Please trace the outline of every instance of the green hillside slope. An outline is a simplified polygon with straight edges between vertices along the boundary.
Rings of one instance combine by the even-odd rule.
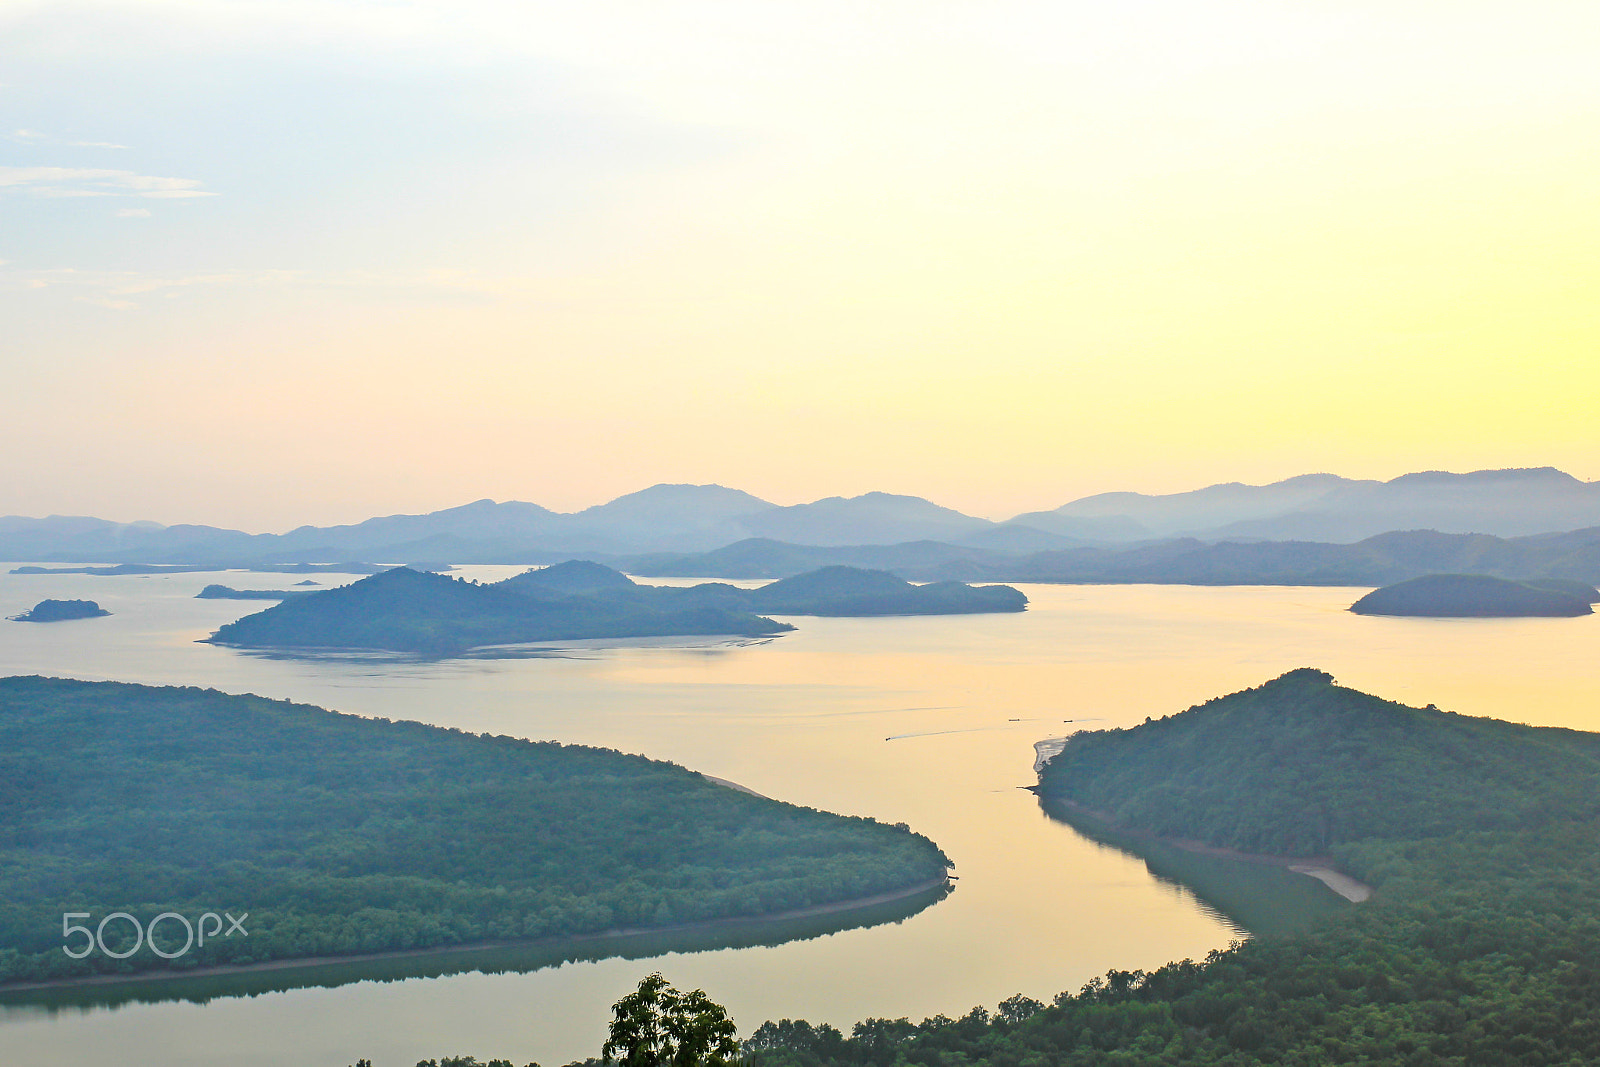
[[[1248,851],[1290,855],[1320,854],[1336,844],[1368,838],[1424,838],[1467,829],[1518,829],[1542,823],[1556,814],[1600,813],[1600,766],[1593,757],[1593,736],[1409,707],[1335,685],[1325,672],[1301,668],[1260,686],[1125,730],[1081,731],[1040,771],[1039,793],[1084,805],[1132,828]]]
[[[415,723],[365,719],[298,704],[207,691],[18,676],[0,680],[0,981],[438,947],[764,915],[918,886],[941,877],[948,862],[932,841],[902,829],[786,804],[727,788],[681,767],[608,750],[469,734]],[[121,962],[97,952],[77,961],[63,953],[63,913],[90,913],[90,925],[120,909],[146,924],[164,910],[195,920],[205,912],[249,913],[248,937],[217,938],[169,963],[144,947]],[[120,919],[105,931],[113,945],[131,939],[132,926]],[[182,942],[182,925],[168,920],[162,936]]]

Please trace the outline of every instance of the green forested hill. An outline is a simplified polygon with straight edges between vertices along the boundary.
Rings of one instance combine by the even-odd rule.
[[[601,749],[469,734],[415,723],[364,719],[303,705],[205,690],[22,677],[0,679],[0,981],[432,947],[762,915],[911,887],[941,877],[948,862],[933,842],[900,828],[781,803],[727,788],[679,766]],[[215,939],[169,964],[145,948],[120,963],[97,953],[77,962],[63,954],[62,913],[90,912],[90,924],[120,909],[146,922],[164,910],[195,919],[204,911],[250,913],[248,938]],[[132,929],[120,920],[106,931],[113,942]],[[182,928],[170,922],[161,929],[181,943]]]
[[[1376,837],[1402,839],[1430,837],[1466,829],[1518,829],[1541,824],[1553,816],[1600,813],[1600,763],[1595,762],[1594,736],[1408,707],[1339,686],[1324,672],[1302,668],[1260,686],[1128,729],[1079,732],[1040,772],[1039,793],[1081,804],[1137,829],[1249,851],[1289,855],[1319,854],[1336,844]]]
[[[1354,1063],[1374,1067],[1572,1067],[1600,1062],[1600,824],[1594,799],[1599,734],[1526,727],[1411,708],[1338,687],[1321,671],[1299,670],[1259,686],[1132,729],[1083,734],[1044,769],[1041,786],[1147,828],[1257,850],[1330,852],[1340,867],[1377,888],[1375,897],[1304,935],[1256,939],[1149,972],[1116,970],[1046,1004],[1021,996],[958,1018],[864,1019],[848,1033],[783,1019],[759,1026],[745,1046],[751,1067],[1198,1067],[1315,1067]]]

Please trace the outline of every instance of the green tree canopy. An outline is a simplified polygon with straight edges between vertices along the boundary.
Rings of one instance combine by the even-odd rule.
[[[710,1000],[701,989],[684,994],[670,985],[658,971],[642,979],[637,990],[616,1002],[609,1037],[602,1050],[603,1063],[619,1060],[623,1067],[718,1067],[732,1063],[739,1053],[735,1025],[721,1006]]]

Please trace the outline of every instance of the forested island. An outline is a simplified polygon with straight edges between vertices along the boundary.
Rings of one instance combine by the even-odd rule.
[[[97,602],[90,600],[61,600],[47,599],[40,602],[26,612],[10,617],[10,621],[44,623],[108,616],[112,613],[100,607]]]
[[[609,750],[473,734],[414,723],[367,719],[298,704],[194,689],[12,676],[0,686],[0,983],[144,972],[595,934],[620,928],[656,929],[734,917],[756,917],[927,887],[942,881],[949,861],[933,843],[907,829],[786,804],[723,786],[682,767]],[[121,910],[148,926],[157,913],[249,912],[248,936],[214,937],[169,962],[145,947],[118,961],[96,951],[76,961],[63,952],[62,913],[88,913],[90,925]],[[102,930],[111,952],[133,947],[132,926],[121,919]],[[168,920],[152,936],[166,953],[176,953],[184,941],[182,924]]]
[[[438,574],[396,568],[339,588],[305,593],[220,628],[208,640],[213,643],[245,648],[384,650],[450,656],[476,647],[562,640],[693,635],[769,636],[794,627],[746,612],[699,604],[675,605],[579,595],[536,596],[504,583],[483,585]]]
[[[266,600],[283,600],[306,594],[309,590],[242,590],[214,583],[206,585],[196,596],[197,599]]]
[[[591,561],[574,560],[525,573],[488,585],[399,568],[336,589],[296,594],[277,606],[223,626],[209,640],[213,643],[246,648],[375,649],[450,656],[477,647],[542,641],[690,635],[769,636],[794,628],[758,613],[838,616],[944,614],[1025,610],[1026,596],[1009,586],[973,587],[953,582],[917,586],[881,571],[835,566],[752,590],[712,582],[686,588],[639,585],[622,573]]]
[[[1321,853],[1379,890],[1374,898],[1297,937],[1262,937],[1147,972],[1115,970],[1045,1004],[1021,995],[954,1019],[865,1019],[847,1035],[830,1026],[787,1020],[764,1023],[744,1045],[753,1067],[882,1067],[1146,1065],[1495,1064],[1541,1067],[1595,1062],[1600,1044],[1600,734],[1527,726],[1405,706],[1337,686],[1326,673],[1303,668],[1252,689],[1129,729],[1080,732],[1042,770],[1038,787],[1045,805],[1071,802],[1125,826],[1245,850],[1294,854]]]
[[[1357,614],[1426,617],[1571,617],[1593,614],[1592,604],[1600,597],[1595,588],[1576,581],[1548,580],[1510,580],[1480,575],[1439,575],[1424,576],[1377,589],[1356,601],[1349,610]]]

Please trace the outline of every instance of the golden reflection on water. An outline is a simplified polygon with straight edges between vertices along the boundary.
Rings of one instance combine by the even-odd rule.
[[[1600,615],[1566,619],[1414,619],[1356,616],[1346,610],[1365,588],[1022,585],[1032,608],[1019,616],[821,620],[792,618],[803,630],[773,641],[763,656],[677,652],[610,665],[610,677],[636,684],[817,685],[887,692],[961,694],[968,704],[1047,721],[1093,715],[1112,725],[1129,725],[1253,685],[1300,665],[1327,669],[1340,683],[1398,701],[1543,725],[1600,729]],[[826,642],[804,632],[826,626]]]
[[[201,1064],[248,1038],[262,1062],[410,1062],[452,1050],[560,1063],[597,1051],[609,1005],[650,968],[714,994],[748,1031],[765,1018],[804,1017],[845,1027],[863,1016],[958,1014],[1019,992],[1044,1000],[1112,967],[1147,968],[1227,944],[1238,932],[1203,892],[1045,816],[1030,793],[1034,742],[1078,729],[1130,725],[1259,683],[1298,666],[1325,668],[1343,684],[1403,702],[1539,724],[1600,729],[1600,619],[1416,620],[1354,616],[1344,609],[1365,590],[1291,587],[1025,586],[1033,607],[1016,615],[866,619],[793,618],[799,630],[763,643],[684,642],[573,650],[551,658],[385,663],[266,659],[192,642],[255,605],[189,599],[205,582],[240,578],[198,574],[144,581],[122,578],[0,576],[0,608],[49,597],[98,599],[118,615],[59,628],[0,625],[0,673],[57,673],[254,692],[351,712],[643,752],[800,804],[909,824],[946,848],[961,878],[952,897],[902,922],[773,947],[572,964],[526,974],[472,974],[187,1005],[146,1006],[45,1024],[25,1019],[0,1025],[0,1063],[60,1052],[83,1062]]]

